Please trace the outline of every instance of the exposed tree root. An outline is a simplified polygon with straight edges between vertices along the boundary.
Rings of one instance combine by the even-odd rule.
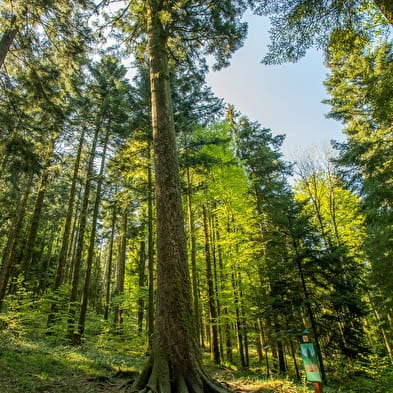
[[[152,355],[147,364],[137,380],[135,382],[132,388],[132,392],[147,393],[228,393],[228,389],[214,380],[204,372],[198,361],[188,367],[171,365],[169,361],[163,356],[158,355],[153,359]]]

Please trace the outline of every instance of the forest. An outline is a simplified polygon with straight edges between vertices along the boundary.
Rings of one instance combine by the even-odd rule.
[[[95,0],[1,0],[0,5],[0,393],[140,392],[145,393],[304,393],[308,392],[393,393],[393,3],[389,0]],[[286,137],[244,115],[232,105],[215,96],[205,79],[208,69],[219,70],[229,65],[232,54],[244,44],[247,34],[246,11],[261,16],[261,24],[270,21],[270,44],[260,66],[299,61],[311,47],[322,51],[327,72],[325,82],[327,116],[341,122],[345,140],[302,152],[293,163],[285,160],[281,148]],[[311,380],[305,370],[300,343],[313,343],[320,381]]]

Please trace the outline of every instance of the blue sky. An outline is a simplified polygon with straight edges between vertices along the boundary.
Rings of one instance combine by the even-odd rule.
[[[238,111],[247,116],[253,121],[258,121],[265,127],[270,128],[274,134],[287,134],[282,150],[287,160],[293,160],[293,156],[313,145],[324,145],[332,139],[343,140],[344,138],[341,132],[342,125],[334,120],[324,117],[329,110],[329,106],[320,102],[328,97],[323,84],[328,71],[323,64],[323,52],[314,50],[310,50],[305,58],[295,64],[290,63],[282,65],[268,66],[261,64],[260,61],[267,50],[267,45],[269,41],[268,32],[268,19],[251,15],[246,15],[249,26],[248,37],[243,48],[236,52],[229,67],[218,72],[210,72],[206,80],[217,96],[223,98],[228,103],[233,104]]]

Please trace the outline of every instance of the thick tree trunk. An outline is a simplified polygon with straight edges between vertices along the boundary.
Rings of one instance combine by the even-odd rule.
[[[105,136],[103,147],[100,169],[98,179],[92,221],[92,226],[90,235],[88,253],[87,257],[85,277],[82,297],[78,328],[79,337],[82,337],[84,334],[87,311],[89,293],[91,276],[93,264],[93,260],[96,243],[97,222],[99,210],[101,202],[101,192],[104,175],[107,148],[109,139],[109,124]]]
[[[201,365],[201,358],[196,338],[192,305],[191,286],[187,262],[186,243],[182,210],[180,182],[176,146],[170,87],[170,81],[166,43],[167,38],[159,18],[163,4],[162,0],[148,0],[147,5],[148,15],[147,15],[149,50],[153,132],[155,159],[157,227],[157,300],[153,348],[150,361],[134,386],[147,392],[164,393],[176,392],[183,393],[200,393],[206,391],[212,392],[222,390],[220,386],[215,384],[204,372]]]
[[[147,327],[148,341],[148,350],[151,351],[153,343],[154,325],[154,312],[155,308],[154,295],[154,251],[153,216],[153,192],[154,194],[153,185],[152,166],[153,164],[151,154],[151,149],[152,151],[150,140],[148,146],[148,214],[148,313],[147,317],[148,321]]]

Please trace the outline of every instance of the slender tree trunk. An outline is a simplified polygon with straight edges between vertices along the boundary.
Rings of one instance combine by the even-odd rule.
[[[91,185],[91,179],[93,172],[93,167],[100,128],[102,118],[100,118],[96,126],[88,164],[86,174],[86,179],[83,198],[80,215],[79,230],[72,274],[71,289],[69,300],[69,305],[68,312],[69,316],[68,321],[68,335],[73,342],[77,343],[81,340],[74,332],[75,316],[77,307],[76,304],[78,296],[78,289],[80,276],[80,272],[82,265],[82,256],[84,245],[84,241],[87,219]]]
[[[28,198],[30,194],[33,182],[34,176],[35,175],[31,175],[20,202],[16,212],[16,216],[13,227],[12,231],[10,233],[3,257],[0,272],[0,312],[2,305],[6,293],[9,280],[11,274],[12,266],[14,262],[16,251],[19,241],[21,233],[27,205]]]
[[[144,289],[146,285],[146,258],[145,241],[144,239],[140,241],[139,257],[138,270],[138,306],[137,317],[138,333],[142,335],[143,328],[143,324],[145,305],[145,296]]]
[[[208,225],[207,214],[205,204],[202,207],[202,217],[204,232],[205,254],[206,270],[206,274],[208,294],[208,302],[210,317],[211,343],[211,357],[215,364],[220,364],[220,354],[218,342],[217,310],[216,309],[212,267],[211,256],[211,251],[209,236],[209,230]]]
[[[190,168],[187,168],[187,207],[188,217],[189,239],[190,254],[191,266],[192,287],[193,301],[195,320],[195,324],[196,334],[198,339],[201,345],[201,343],[200,311],[199,300],[197,271],[196,258],[196,245],[195,228],[193,211],[192,206],[192,184],[191,179]]]
[[[219,350],[218,353],[221,357],[224,352],[223,349],[223,337],[221,325],[218,321],[221,315],[221,309],[219,287],[218,273],[217,262],[217,256],[216,237],[217,233],[216,226],[216,219],[214,214],[211,213],[209,222],[210,226],[210,230],[212,257],[213,265],[212,263],[213,271],[213,276],[214,290],[214,303],[216,310],[216,318],[217,334],[218,346]],[[216,208],[216,203],[214,203],[214,208]]]
[[[375,317],[378,324],[379,329],[382,335],[385,346],[391,362],[393,365],[393,351],[391,341],[389,338],[381,316],[374,303],[370,293],[368,293],[368,297],[370,305],[373,311]]]
[[[78,329],[79,337],[82,337],[84,334],[87,311],[88,301],[93,260],[96,242],[97,223],[99,210],[101,202],[101,192],[104,175],[107,148],[109,139],[110,127],[108,124],[104,141],[100,168],[97,185],[95,202],[93,212],[92,223],[92,227],[90,235],[89,245],[86,266],[84,285],[82,296],[81,306],[78,325]]]
[[[232,330],[228,318],[229,313],[228,306],[224,304],[223,309],[223,316],[225,321],[223,330],[224,330],[225,351],[220,352],[225,355],[227,362],[233,363],[232,346],[232,339],[231,341]],[[220,289],[221,293],[225,293],[226,287],[226,281],[227,275],[224,271],[223,257],[220,242],[220,234],[217,215],[215,215],[215,237],[217,244],[217,254],[219,271],[220,283]]]
[[[167,48],[167,37],[160,20],[161,11],[164,7],[163,0],[147,0],[148,51],[149,51],[153,134],[155,158],[157,229],[157,300],[153,349],[150,360],[135,384],[135,388],[150,392],[168,393],[173,392],[183,392],[196,393],[222,391],[221,387],[210,379],[203,370],[195,332],[194,317],[192,313],[192,292],[187,261],[186,242],[181,197],[180,181],[171,96]]]
[[[115,228],[117,213],[116,203],[114,203],[113,208],[112,214],[111,231],[109,249],[108,261],[107,265],[106,278],[105,297],[104,319],[108,321],[109,313],[110,302],[111,286],[112,275],[113,255],[113,248],[114,242]]]
[[[80,136],[74,166],[73,174],[69,196],[66,217],[62,237],[61,247],[58,260],[53,287],[53,291],[56,293],[64,281],[64,273],[67,260],[67,255],[69,251],[69,247],[72,242],[71,229],[73,217],[74,207],[78,176],[80,165],[82,149],[84,143],[86,128],[83,126]],[[47,325],[49,327],[53,324],[57,307],[56,303],[52,303],[48,316]]]
[[[243,330],[240,311],[239,300],[239,290],[236,279],[235,272],[232,272],[232,278],[231,276],[232,285],[234,296],[235,311],[236,319],[236,330],[237,336],[238,348],[240,359],[241,366],[244,368],[246,367],[246,360],[244,351],[243,336]]]
[[[52,229],[51,233],[48,247],[47,254],[45,257],[44,262],[42,268],[43,272],[40,278],[38,288],[38,293],[43,294],[47,287],[49,273],[53,252],[53,250],[58,243],[59,236],[56,236],[57,233]]]
[[[124,294],[125,270],[126,259],[127,241],[127,231],[128,211],[128,207],[125,207],[122,216],[121,234],[119,256],[117,266],[116,282],[114,295],[122,297]],[[123,325],[122,310],[122,306],[123,298],[120,303],[118,299],[116,306],[114,308],[114,322],[115,330],[120,333],[122,330]]]
[[[74,265],[77,246],[78,245],[77,241],[79,234],[79,229],[78,225],[80,221],[81,212],[82,198],[83,187],[81,184],[78,192],[77,203],[75,207],[75,211],[74,216],[72,222],[72,227],[70,235],[69,245],[66,257],[66,262],[64,268],[63,278],[63,282],[71,284],[72,280],[72,273],[74,269]]]
[[[249,368],[249,354],[248,339],[248,335],[246,323],[246,314],[244,308],[243,296],[243,292],[241,284],[242,280],[241,279],[241,272],[238,272],[238,277],[239,297],[240,307],[242,323],[241,325],[242,331],[242,335],[244,338],[244,345],[245,363],[245,367]]]
[[[261,345],[264,350],[265,363],[266,369],[266,375],[269,379],[270,375],[270,369],[268,355],[267,346],[267,342],[265,336],[265,332],[262,320],[259,317],[258,319],[258,324],[260,336]]]

